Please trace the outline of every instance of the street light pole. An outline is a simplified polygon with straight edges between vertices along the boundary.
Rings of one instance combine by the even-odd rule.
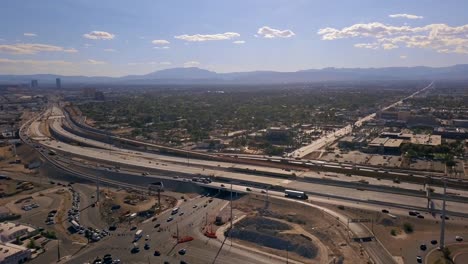
[[[446,178],[443,178],[444,188],[443,201],[441,218],[442,218],[441,224],[440,239],[440,250],[443,250],[445,247],[445,228],[446,210]]]

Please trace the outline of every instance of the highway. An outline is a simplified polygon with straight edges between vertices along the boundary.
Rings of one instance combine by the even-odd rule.
[[[321,149],[325,146],[334,142],[341,137],[342,137],[351,133],[354,127],[360,127],[364,123],[372,119],[376,116],[376,113],[373,113],[361,118],[351,125],[348,125],[336,131],[327,134],[308,145],[300,148],[289,154],[290,157],[295,157],[302,158],[317,150]],[[432,81],[429,85],[414,93],[392,104],[381,109],[381,112],[401,104],[404,100],[409,99],[426,90],[432,87],[435,81]]]
[[[125,176],[131,181],[132,177],[152,177],[161,179],[163,175],[180,175],[187,177],[200,174],[212,177],[215,181],[210,184],[210,188],[220,188],[220,180],[228,180],[240,182],[233,188],[240,192],[245,192],[245,186],[252,186],[256,185],[281,187],[302,190],[314,194],[311,198],[312,203],[318,201],[330,204],[342,204],[352,207],[379,210],[383,207],[387,207],[383,201],[396,203],[396,212],[403,215],[408,212],[406,207],[424,208],[427,199],[403,195],[384,193],[377,191],[361,191],[339,186],[328,186],[291,179],[255,175],[230,171],[228,169],[237,166],[237,168],[253,167],[226,162],[196,159],[189,162],[184,158],[144,152],[120,148],[101,142],[80,137],[63,129],[63,116],[59,108],[53,108],[41,122],[48,122],[49,128],[66,138],[85,143],[90,147],[78,146],[50,139],[42,139],[46,133],[41,132],[36,120],[26,125],[29,138],[37,138],[36,142],[45,147],[43,154],[49,160],[62,168],[67,169],[87,178],[98,170],[108,171],[113,169],[113,174]],[[295,171],[299,178],[315,177],[317,179],[324,178],[336,178],[343,182],[354,182],[361,179],[340,174],[323,175],[323,173]],[[366,245],[367,252],[379,263],[388,263],[388,254],[383,247],[376,242]],[[463,212],[468,211],[468,205],[461,203],[451,203],[447,204],[449,210]],[[395,187],[395,193],[403,185],[405,189],[418,190],[423,186],[414,184],[402,184]],[[360,236],[366,232],[361,224],[355,224],[359,227],[352,229],[356,236]],[[114,179],[101,179],[114,185],[131,186],[131,184],[121,182]],[[255,166],[256,170],[265,170],[271,172],[279,172],[280,169]],[[47,149],[53,149],[61,155],[47,157]],[[270,191],[273,196],[283,197],[283,192]],[[390,181],[380,181],[382,185],[393,186]],[[379,182],[373,180],[369,185],[376,186]],[[151,171],[151,175],[141,175],[147,171]],[[261,189],[254,188],[253,192],[260,192]],[[120,168],[117,172],[115,168],[117,163]],[[185,181],[180,177],[177,181]],[[468,195],[462,191],[461,195]]]

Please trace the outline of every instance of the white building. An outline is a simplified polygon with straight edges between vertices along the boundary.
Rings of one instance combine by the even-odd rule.
[[[4,223],[0,223],[0,242],[7,243],[5,242],[10,242],[14,241],[17,237],[20,237],[28,234],[34,231],[35,231],[35,229],[29,226],[14,223],[10,222],[2,222]]]
[[[29,259],[31,258],[31,251],[25,247],[9,243],[0,243],[0,264],[20,264],[25,262]]]

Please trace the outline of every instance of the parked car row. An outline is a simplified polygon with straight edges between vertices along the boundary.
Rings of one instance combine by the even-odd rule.
[[[47,217],[46,221],[45,221],[47,225],[54,225],[56,223],[55,219],[57,212],[57,210],[53,210],[49,212]]]
[[[33,209],[34,208],[38,208],[39,206],[38,204],[35,203],[24,205],[20,208],[25,211],[29,211]]]

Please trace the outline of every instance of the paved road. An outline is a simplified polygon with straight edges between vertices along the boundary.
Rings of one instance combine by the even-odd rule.
[[[159,216],[156,222],[149,221],[138,225],[137,229],[143,230],[143,237],[137,242],[141,252],[134,254],[130,253],[135,232],[130,230],[131,224],[121,226],[108,237],[99,242],[95,243],[85,250],[67,260],[70,263],[82,263],[93,260],[97,256],[101,257],[105,254],[110,253],[114,258],[118,258],[124,263],[161,263],[166,260],[172,263],[178,263],[182,260],[192,263],[213,263],[220,247],[219,241],[213,239],[209,239],[201,235],[199,230],[205,223],[207,213],[209,218],[213,219],[219,209],[225,205],[226,201],[218,199],[214,199],[210,204],[207,197],[198,197],[181,204],[179,213],[183,211],[184,215],[177,214],[172,217],[175,219],[168,223],[167,220],[170,216],[170,212],[166,212]],[[224,246],[216,259],[216,263],[280,263],[280,262],[260,255],[247,252]],[[185,243],[177,244],[173,235],[177,234],[177,228],[179,231],[179,236],[193,236],[195,240]],[[146,235],[149,235],[148,243],[150,247],[149,251],[144,249],[145,239]],[[188,251],[183,257],[177,252],[184,247]],[[154,256],[155,249],[160,252],[162,256]],[[161,231],[158,232],[159,228],[154,228],[155,224],[160,224]],[[203,207],[206,203],[208,207]],[[197,204],[197,208],[192,207]]]
[[[374,118],[376,113],[371,114],[357,120],[353,125],[348,125],[336,131],[330,133],[326,135],[321,138],[314,141],[310,144],[299,149],[289,154],[289,156],[302,158],[319,149],[322,148],[328,144],[335,142],[339,138],[348,134],[352,132],[353,127],[360,127],[364,123]],[[401,104],[404,100],[409,99],[426,90],[433,86],[434,82],[431,82],[429,85],[418,91],[390,105],[385,107],[381,111],[386,110]]]

